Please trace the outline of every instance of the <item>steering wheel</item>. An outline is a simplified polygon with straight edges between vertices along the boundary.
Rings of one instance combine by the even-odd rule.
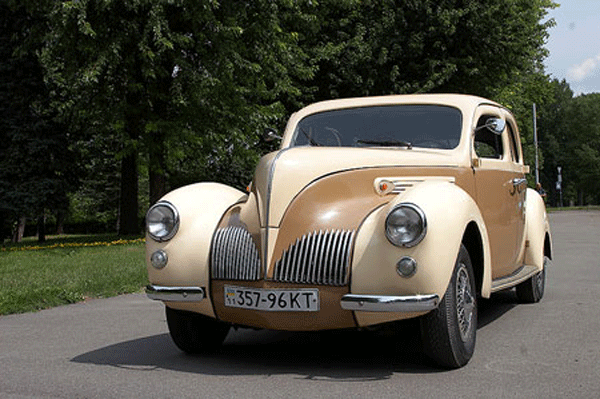
[[[321,136],[319,135],[331,136],[337,145],[337,146],[341,147],[342,145],[341,135],[340,135],[339,131],[335,129],[330,127],[327,127],[322,130],[320,130],[318,135]],[[318,143],[325,146],[331,146],[330,141],[332,140],[317,140]]]

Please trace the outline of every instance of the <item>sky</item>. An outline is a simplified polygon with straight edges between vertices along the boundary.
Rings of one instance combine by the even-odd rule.
[[[551,52],[545,62],[546,70],[552,77],[560,80],[566,79],[575,95],[590,93],[600,93],[600,0],[554,0],[561,6],[550,11],[548,16],[555,19],[556,25],[549,30],[549,36],[546,47]]]

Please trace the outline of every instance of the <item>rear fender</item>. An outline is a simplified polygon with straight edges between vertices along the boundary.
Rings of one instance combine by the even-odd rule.
[[[180,188],[165,195],[161,200],[168,201],[177,208],[180,218],[180,225],[178,231],[171,240],[164,242],[157,242],[146,235],[146,262],[150,284],[164,286],[193,286],[206,288],[207,292],[210,288],[209,279],[210,274],[209,267],[210,248],[213,234],[224,213],[234,204],[246,200],[248,196],[239,190],[217,183],[199,183]],[[206,299],[199,302],[189,303],[169,303],[170,307],[198,312],[210,316],[215,316],[210,300]],[[162,269],[157,269],[151,266],[150,259],[151,254],[160,249],[166,251],[168,258],[168,264]]]
[[[541,196],[533,189],[527,189],[526,212],[526,244],[524,262],[527,265],[536,266],[538,270],[542,271],[545,253],[551,257],[552,247],[545,249],[546,235],[549,238],[548,243],[551,247],[551,236],[549,222],[544,202]]]

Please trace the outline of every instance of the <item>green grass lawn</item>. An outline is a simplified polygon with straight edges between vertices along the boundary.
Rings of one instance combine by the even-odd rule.
[[[141,239],[120,240],[113,236],[74,236],[52,238],[42,245],[32,241],[3,247],[0,253],[0,315],[33,311],[54,306],[82,301],[87,298],[109,297],[125,293],[137,292],[147,284],[147,276],[144,260],[144,245]]]

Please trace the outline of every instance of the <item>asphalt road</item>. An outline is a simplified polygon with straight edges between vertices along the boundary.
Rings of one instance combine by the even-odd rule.
[[[599,398],[600,389],[600,212],[580,212],[570,211],[551,214],[555,255],[553,267],[548,271],[546,295],[538,305],[519,305],[513,292],[502,292],[481,304],[476,352],[470,363],[460,370],[446,371],[433,368],[418,351],[418,336],[409,332],[396,335],[366,332],[320,333],[287,333],[241,330],[230,333],[222,351],[208,356],[195,357],[184,355],[172,343],[168,335],[162,304],[148,300],[142,293],[60,307],[35,313],[0,317],[0,398],[74,398],[141,397],[164,398],[332,397],[483,398]]]

